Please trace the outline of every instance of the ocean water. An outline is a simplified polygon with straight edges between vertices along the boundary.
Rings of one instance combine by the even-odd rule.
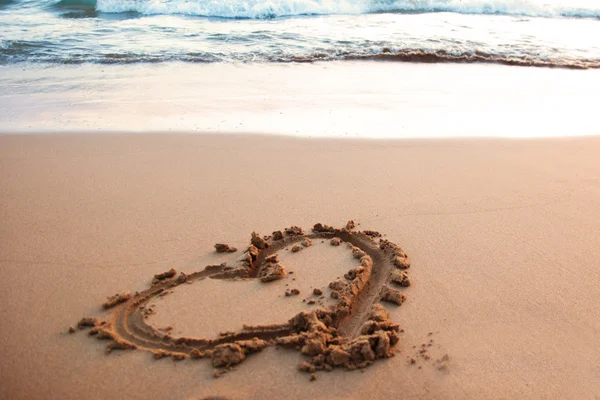
[[[202,0],[0,0],[0,64],[8,65],[24,63],[61,64],[79,64],[86,63],[109,64],[179,62],[206,63],[256,62],[300,62],[368,59],[425,62],[493,62],[505,64],[594,68],[600,67],[600,1],[595,0]]]

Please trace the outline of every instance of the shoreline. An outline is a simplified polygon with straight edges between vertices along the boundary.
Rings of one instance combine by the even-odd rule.
[[[191,65],[183,63],[168,63],[157,65],[115,65],[2,67],[5,91],[0,94],[0,132],[32,133],[39,132],[132,132],[263,133],[277,135],[324,137],[407,138],[472,137],[523,137],[584,136],[600,134],[594,119],[596,94],[600,91],[600,70],[577,71],[485,65],[387,63],[367,61],[305,64],[217,64]]]
[[[229,398],[395,398],[400,392],[406,399],[482,398],[593,398],[600,395],[597,362],[600,357],[597,295],[600,279],[598,238],[600,190],[600,136],[533,139],[314,140],[293,137],[154,134],[91,134],[23,135],[0,135],[0,215],[0,265],[5,277],[5,289],[0,296],[0,317],[4,322],[0,343],[5,362],[0,365],[0,398],[135,397],[204,398],[211,395]],[[83,333],[68,335],[67,328],[83,316],[102,316],[101,303],[118,291],[147,289],[153,275],[175,268],[186,273],[238,257],[214,254],[213,243],[228,243],[242,249],[253,230],[266,234],[293,224],[309,229],[316,221],[338,226],[351,219],[361,223],[361,229],[375,229],[404,248],[411,260],[408,300],[399,307],[389,307],[390,318],[405,330],[397,346],[400,352],[360,372],[335,371],[320,374],[314,383],[295,369],[302,358],[296,351],[265,349],[219,379],[212,378],[210,362],[154,360],[144,352],[119,352],[106,356],[103,343],[91,340]],[[205,304],[167,295],[158,308],[163,324],[173,324],[175,332],[183,326],[193,335],[205,308],[218,307],[218,293],[204,294]],[[202,332],[216,332],[231,325],[227,312],[210,311],[211,319],[201,322]],[[286,258],[285,265],[299,275],[305,270],[326,270],[301,255]],[[432,340],[431,359],[410,363],[420,345]],[[281,312],[278,298],[261,303],[263,291],[250,289],[254,302]],[[446,370],[440,370],[433,361],[449,356]],[[319,272],[304,284],[315,284]]]

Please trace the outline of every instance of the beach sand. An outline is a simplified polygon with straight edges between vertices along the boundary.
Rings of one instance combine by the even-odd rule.
[[[297,398],[357,399],[538,398],[598,398],[600,394],[600,182],[600,138],[375,140],[308,139],[250,135],[117,134],[0,135],[0,266],[5,287],[0,296],[0,355],[0,399],[64,398],[138,398],[201,399],[212,395],[230,399]],[[406,302],[400,307],[388,306],[392,319],[403,329],[395,358],[380,360],[365,370],[321,372],[313,383],[296,366],[304,357],[295,351],[269,347],[215,380],[209,360],[155,360],[143,350],[105,354],[105,344],[89,338],[86,332],[66,333],[82,316],[106,316],[100,304],[117,292],[143,290],[150,285],[153,275],[174,268],[188,273],[238,257],[242,252],[217,254],[212,245],[224,242],[241,249],[248,245],[252,230],[265,234],[296,224],[308,230],[317,221],[340,227],[352,218],[364,229],[373,229],[402,246],[412,261]],[[299,303],[313,286],[322,286],[346,266],[341,249],[317,247],[285,255],[286,266],[300,276],[301,294],[296,298],[282,296],[286,285],[262,289],[256,282],[234,282],[247,287],[233,293],[195,283],[157,301],[153,324],[171,324],[177,332],[205,337],[247,322],[273,323],[308,306]],[[419,355],[423,344],[427,345],[428,360]]]

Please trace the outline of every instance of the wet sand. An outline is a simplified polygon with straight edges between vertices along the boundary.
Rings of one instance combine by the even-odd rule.
[[[174,135],[36,135],[0,136],[0,262],[6,287],[0,296],[1,333],[0,398],[75,398],[144,397],[196,399],[214,395],[233,398],[433,398],[594,398],[600,395],[600,330],[598,297],[600,284],[600,183],[600,138],[513,140],[456,139],[442,140],[363,141],[244,136]],[[271,347],[246,359],[232,371],[215,380],[210,361],[155,359],[145,351],[105,352],[105,343],[90,339],[84,331],[69,334],[66,330],[84,316],[104,316],[102,304],[110,294],[148,289],[154,275],[173,269],[190,272],[229,260],[237,253],[215,253],[214,243],[225,243],[243,250],[253,230],[264,234],[296,224],[308,230],[317,221],[341,227],[349,218],[361,223],[360,228],[380,231],[410,254],[411,264],[407,301],[399,307],[387,306],[391,319],[403,329],[395,357],[378,361],[362,372],[337,370],[319,373],[314,383],[296,369],[303,356],[296,351]],[[231,321],[225,311],[220,318],[215,313],[202,329],[217,332]],[[186,298],[186,316],[174,315],[169,324],[183,326],[194,311]],[[306,248],[285,258],[299,257],[293,269],[301,270],[303,253],[314,249]],[[196,303],[199,310],[219,305],[217,295],[212,302]],[[160,301],[177,310],[175,294]]]
[[[111,132],[252,133],[314,137],[372,138],[525,137],[551,137],[597,135],[596,106],[600,83],[600,68],[581,71],[544,68],[512,68],[496,65],[435,64],[393,62],[347,61],[308,64],[254,63],[245,64],[145,63],[102,65],[60,65],[51,67],[32,64],[25,67],[4,66],[0,68],[4,90],[0,92],[0,133],[63,133]]]

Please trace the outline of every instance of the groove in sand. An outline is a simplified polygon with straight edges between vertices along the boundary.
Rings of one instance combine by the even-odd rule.
[[[134,294],[122,293],[111,297],[104,307],[112,309],[108,319],[84,318],[77,324],[80,329],[90,328],[89,334],[109,341],[106,351],[133,349],[149,351],[157,358],[170,357],[174,360],[210,357],[217,377],[242,361],[249,355],[271,345],[295,348],[311,358],[299,365],[299,370],[312,373],[318,370],[329,370],[340,367],[351,370],[368,366],[376,360],[393,356],[393,349],[399,340],[399,326],[390,321],[388,311],[377,302],[390,301],[399,305],[406,299],[401,291],[392,287],[392,274],[395,269],[407,269],[410,265],[407,256],[399,246],[387,240],[375,239],[382,236],[376,231],[355,231],[353,221],[349,221],[345,228],[339,229],[317,223],[309,234],[295,226],[263,237],[253,232],[250,245],[233,267],[226,264],[208,266],[203,270],[191,274],[177,273],[174,269],[155,276],[151,288]],[[344,279],[329,283],[330,296],[338,301],[329,307],[300,312],[288,321],[280,324],[260,325],[244,325],[242,330],[235,332],[222,332],[215,338],[174,337],[147,324],[145,320],[153,311],[151,301],[183,284],[206,279],[259,279],[264,282],[283,278],[286,268],[278,261],[277,252],[288,246],[303,242],[305,246],[313,239],[329,239],[335,246],[344,241],[359,264],[347,272]],[[402,286],[408,286],[409,280],[405,279]]]

